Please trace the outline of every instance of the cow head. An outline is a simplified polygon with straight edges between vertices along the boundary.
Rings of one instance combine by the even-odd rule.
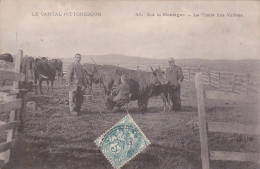
[[[57,71],[58,69],[59,71],[59,63],[57,59],[53,59],[47,62],[51,63],[53,65]]]
[[[157,96],[161,93],[162,93],[164,86],[164,85],[166,82],[165,77],[164,79],[165,72],[160,69],[156,69],[154,70],[151,66],[152,74],[153,74],[152,77],[152,84],[149,92],[149,96]]]
[[[39,58],[35,58],[35,63],[36,63],[42,59]]]
[[[153,74],[153,78],[152,78],[155,85],[156,86],[160,85],[164,85],[166,82],[165,78],[164,77],[165,72],[160,69],[156,69],[154,70],[151,65],[150,67],[151,69]]]
[[[61,59],[54,59],[56,60],[58,65],[57,70],[57,74],[60,76],[62,76],[63,72],[63,63]]]

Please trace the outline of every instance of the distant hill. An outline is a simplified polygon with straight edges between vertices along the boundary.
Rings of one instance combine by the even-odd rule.
[[[155,59],[145,58],[133,56],[129,56],[117,54],[109,54],[107,55],[83,55],[82,58],[82,63],[86,63],[84,62],[90,63],[94,63],[91,59],[91,58],[98,64],[116,65],[119,64],[142,64],[159,63],[163,63],[167,61],[160,59]],[[74,60],[74,58],[64,58],[65,63],[66,62],[70,62]]]
[[[203,69],[207,69],[209,67],[216,70],[219,69],[229,71],[233,71],[244,72],[249,70],[250,69],[255,72],[260,72],[260,60],[218,60],[202,59],[198,59],[195,58],[191,59],[176,59],[176,64],[182,66],[197,66],[201,65]],[[109,54],[107,55],[84,55],[83,54],[81,63],[92,63],[96,62],[97,64],[104,65],[118,65],[122,67],[125,67],[141,65],[167,65],[167,59],[157,59],[145,58],[133,56],[129,56],[117,54]],[[73,62],[75,58],[65,58],[64,57],[63,62]],[[91,58],[94,60],[92,62]]]

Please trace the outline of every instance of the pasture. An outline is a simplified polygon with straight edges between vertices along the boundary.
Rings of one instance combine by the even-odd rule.
[[[94,140],[126,115],[126,111],[116,109],[111,112],[105,109],[103,97],[99,92],[98,86],[94,86],[94,92],[97,98],[90,100],[85,98],[83,108],[83,114],[79,116],[69,114],[69,107],[65,102],[68,97],[68,92],[65,87],[65,83],[57,82],[54,83],[54,94],[46,91],[45,81],[43,87],[44,95],[36,95],[32,92],[28,94],[27,101],[34,101],[41,110],[33,111],[26,111],[24,114],[24,130],[18,163],[11,163],[6,167],[17,169],[47,169],[51,168],[60,169],[82,169],[113,168],[95,145]],[[138,111],[136,102],[130,103],[130,114],[152,144],[124,166],[123,169],[141,168],[156,169],[200,169],[201,167],[199,132],[197,124],[197,107],[195,85],[194,81],[184,81],[181,88],[182,108],[182,112],[163,112],[163,104],[160,97],[154,97],[149,100],[147,113],[141,115]],[[206,100],[206,108],[208,121],[230,122],[248,124],[259,124],[258,115],[258,110],[259,105],[251,103],[239,103],[220,101]],[[209,135],[209,146],[211,150],[236,151],[254,152],[259,150],[258,146],[260,142],[259,137],[234,134],[218,134],[214,133]],[[211,161],[211,167],[215,169],[243,169],[247,168],[254,169],[260,168],[259,164],[247,162],[237,162]]]

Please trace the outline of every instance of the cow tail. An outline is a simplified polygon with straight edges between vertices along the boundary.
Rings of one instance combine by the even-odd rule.
[[[102,95],[101,84],[102,82],[103,84],[102,77],[103,66],[101,66],[100,74],[99,79],[99,85],[100,95]]]
[[[34,65],[36,71],[39,76],[39,79],[41,76],[41,78],[49,80],[48,77],[41,74],[40,74],[36,65]]]

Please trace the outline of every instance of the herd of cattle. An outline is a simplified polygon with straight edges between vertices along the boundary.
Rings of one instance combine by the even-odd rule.
[[[83,66],[86,76],[87,87],[90,93],[95,97],[92,88],[93,83],[95,84],[99,84],[100,88],[103,86],[106,95],[108,96],[111,94],[113,87],[114,87],[120,84],[120,79],[122,75],[126,75],[129,79],[131,98],[130,96],[130,101],[138,100],[138,106],[140,111],[147,111],[148,99],[153,96],[157,96],[161,95],[163,100],[164,106],[164,110],[166,110],[166,103],[170,107],[170,102],[169,95],[165,86],[165,80],[164,76],[165,72],[159,69],[154,70],[151,66],[151,72],[142,71],[138,70],[132,70],[116,66],[108,65],[101,65],[85,63],[84,62]],[[42,81],[47,80],[47,90],[49,90],[49,80],[51,83],[51,89],[53,92],[53,84],[55,77],[63,79],[63,64],[61,59],[55,59],[49,60],[45,58],[36,58],[25,56],[22,61],[22,72],[26,77],[24,86],[30,86],[31,90],[35,85],[35,92],[37,95],[37,86],[39,86],[40,92],[43,95],[42,88]],[[4,54],[0,56],[0,60],[3,60],[7,62],[12,62],[14,60],[10,54]]]
[[[51,87],[53,92],[53,83],[57,74],[58,78],[59,77],[63,75],[62,65],[63,65],[62,61],[60,59],[56,59],[48,60],[48,59],[44,57],[40,58],[35,58],[28,56],[26,56],[22,58],[21,71],[25,76],[25,81],[23,85],[28,87],[32,89],[33,84],[39,84],[40,92],[42,94],[43,94],[42,89],[42,81],[46,80],[47,82],[47,90],[49,90],[49,80],[51,83]],[[13,59],[12,55],[7,53],[8,54],[4,54],[0,55],[0,60],[2,61],[9,62],[13,63],[14,59]],[[36,94],[38,93],[36,85],[34,85]]]

